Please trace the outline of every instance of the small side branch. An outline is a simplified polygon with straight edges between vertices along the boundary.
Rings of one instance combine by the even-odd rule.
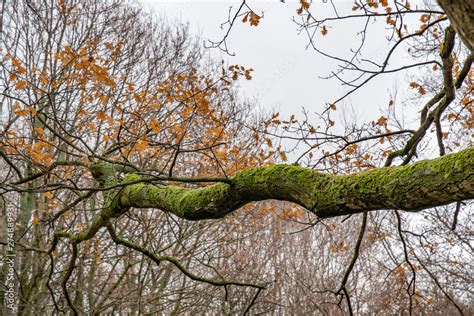
[[[243,282],[228,280],[222,278],[219,280],[215,280],[199,276],[189,271],[177,258],[169,256],[158,256],[154,254],[144,247],[127,240],[117,235],[112,225],[110,222],[107,226],[108,231],[113,241],[116,243],[135,250],[143,254],[159,265],[162,261],[166,261],[171,263],[175,266],[185,275],[191,279],[195,281],[207,283],[211,285],[217,286],[221,286],[225,287],[231,285],[239,286],[244,287],[251,287],[259,289],[265,289],[266,285],[262,284],[258,284],[247,282]]]

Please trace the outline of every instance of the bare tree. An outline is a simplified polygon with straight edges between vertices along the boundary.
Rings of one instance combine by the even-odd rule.
[[[441,3],[449,15],[435,7],[412,8],[407,1],[368,1],[355,1],[352,14],[342,15],[334,5],[334,17],[318,17],[309,1],[300,1],[298,26],[308,34],[309,43],[317,53],[340,62],[341,67],[328,76],[351,88],[348,93],[330,102],[315,119],[305,112],[303,119],[258,116],[248,103],[241,101],[233,82],[239,78],[251,79],[252,69],[206,60],[185,26],[172,26],[143,12],[138,5],[117,1],[26,1],[4,6],[2,65],[2,133],[0,139],[2,209],[6,219],[9,205],[19,210],[13,237],[16,248],[16,276],[18,313],[126,314],[211,312],[220,313],[309,313],[332,314],[453,312],[468,313],[472,302],[472,233],[469,229],[470,201],[474,197],[472,133],[472,51],[465,26],[473,25]],[[413,102],[422,102],[418,126],[405,127],[394,111],[395,99],[377,121],[358,124],[346,120],[344,132],[334,132],[335,112],[349,94],[361,91],[374,77],[418,67],[425,70],[422,77],[407,84],[418,94]],[[316,43],[316,36],[327,36],[332,23],[350,19],[367,20],[359,48],[349,57],[331,56]],[[383,61],[366,61],[362,55],[368,22],[383,17],[389,29],[391,45]],[[227,35],[214,45],[227,51],[226,39],[237,20],[257,26],[263,18],[244,1],[229,18]],[[416,61],[390,69],[392,53],[407,42]],[[272,163],[286,160],[290,144],[307,147],[293,165]],[[420,16],[421,28],[413,31],[404,23],[405,16]],[[432,159],[430,136],[434,138],[440,158]],[[1,235],[2,250],[7,254],[10,235]],[[1,276],[4,281],[10,272],[4,264]],[[457,29],[468,48],[455,39]]]

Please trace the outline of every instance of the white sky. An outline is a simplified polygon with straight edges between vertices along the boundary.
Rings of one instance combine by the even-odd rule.
[[[269,110],[279,110],[286,118],[291,114],[299,114],[304,106],[310,113],[320,112],[325,108],[325,104],[333,101],[342,95],[346,89],[336,80],[324,80],[318,77],[327,75],[336,68],[336,63],[319,55],[310,48],[306,49],[308,42],[306,34],[297,34],[297,28],[292,19],[296,15],[297,1],[271,1],[247,1],[257,13],[264,11],[264,16],[257,28],[238,21],[232,30],[228,41],[229,51],[236,53],[235,57],[221,54],[218,49],[211,49],[209,53],[219,59],[223,58],[231,64],[239,64],[255,70],[251,81],[241,83],[243,95],[249,98],[257,98],[261,107]],[[219,25],[227,20],[229,5],[238,8],[240,1],[190,1],[186,2],[158,0],[144,0],[143,2],[159,15],[164,14],[172,20],[178,20],[184,23],[189,23],[191,32],[201,36],[203,40],[221,40],[224,32]],[[338,106],[339,115],[348,110],[352,105],[359,120],[375,119],[381,116],[379,109],[386,109],[397,80],[405,79],[403,73],[393,76],[383,75],[345,101],[345,107]],[[356,47],[358,37],[356,33],[361,29],[363,21],[346,20],[347,22],[330,25],[328,34],[324,37],[318,32],[316,38],[321,49],[347,57],[350,49]],[[365,52],[365,57],[381,62],[389,45],[385,39],[384,18],[380,22],[370,26],[368,47]],[[331,4],[316,0],[313,5],[315,12],[323,16],[333,11]],[[335,0],[336,5],[350,10],[353,1],[347,0]],[[402,62],[405,57],[400,53],[394,61]]]

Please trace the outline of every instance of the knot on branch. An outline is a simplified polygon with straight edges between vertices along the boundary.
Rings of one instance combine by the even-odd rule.
[[[100,184],[105,185],[103,184],[112,185],[117,183],[117,170],[115,170],[114,165],[109,163],[103,162],[96,162],[98,163],[93,163],[89,165],[89,169],[92,175]]]

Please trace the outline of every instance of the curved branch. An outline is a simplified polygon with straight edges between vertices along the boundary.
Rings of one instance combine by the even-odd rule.
[[[321,218],[341,216],[382,209],[397,209],[407,211],[414,211],[474,198],[474,149],[470,148],[460,152],[431,160],[420,161],[406,166],[386,167],[349,175],[333,175],[325,174],[297,166],[279,165],[252,168],[240,172],[231,178],[232,184],[221,183],[203,188],[194,189],[172,186],[158,186],[142,183],[126,185],[111,202],[109,211],[113,213],[115,217],[131,208],[157,208],[189,220],[221,218],[249,202],[273,199],[294,202],[306,208]],[[136,182],[140,177],[136,175],[130,175],[125,178],[125,182]]]
[[[79,315],[78,311],[71,298],[68,291],[68,287],[67,283],[72,274],[75,267],[75,263],[77,258],[77,245],[76,241],[71,243],[72,247],[72,255],[69,262],[68,266],[62,281],[61,283],[61,287],[64,295],[66,299],[68,305],[71,309],[73,313],[75,316]]]
[[[167,261],[171,263],[178,268],[181,272],[192,280],[207,283],[216,286],[226,286],[230,285],[252,287],[256,288],[260,290],[266,288],[266,286],[262,284],[258,284],[243,282],[222,279],[218,280],[209,279],[204,277],[199,276],[189,271],[177,258],[169,256],[158,256],[154,254],[147,249],[139,245],[129,241],[117,235],[112,225],[110,223],[106,225],[112,240],[116,243],[135,250],[143,254],[152,260],[158,265],[163,261]]]

